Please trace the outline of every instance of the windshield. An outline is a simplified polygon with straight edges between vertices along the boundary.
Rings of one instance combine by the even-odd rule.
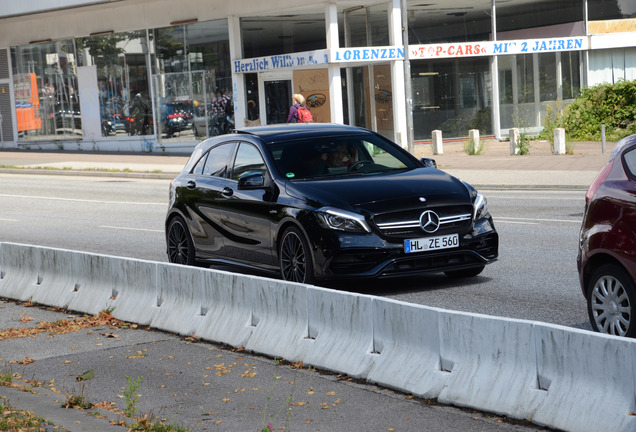
[[[418,167],[414,159],[405,154],[394,144],[372,134],[362,136],[321,137],[270,144],[269,147],[279,172],[289,179],[299,179],[334,176],[366,174],[412,169]]]

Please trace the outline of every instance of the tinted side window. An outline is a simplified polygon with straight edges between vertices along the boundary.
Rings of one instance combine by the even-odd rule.
[[[221,177],[226,177],[228,173],[228,165],[230,157],[234,148],[234,143],[222,144],[213,148],[210,150],[205,163],[202,174]]]
[[[632,179],[636,179],[636,146],[624,154],[623,158],[625,167],[626,167],[629,175]]]
[[[232,179],[238,180],[241,175],[249,171],[256,170],[266,170],[266,165],[258,149],[251,144],[241,143],[238,149],[232,173]]]
[[[196,175],[200,175],[204,172],[203,171],[208,153],[205,153],[199,160],[196,164],[194,168],[192,169],[192,173]]]

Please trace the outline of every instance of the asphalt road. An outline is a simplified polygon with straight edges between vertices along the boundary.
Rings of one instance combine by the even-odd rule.
[[[590,330],[584,301],[580,291],[575,263],[579,228],[583,211],[584,191],[552,190],[534,191],[510,189],[506,190],[484,190],[500,236],[500,260],[487,267],[479,277],[465,280],[452,280],[440,274],[410,280],[351,283],[337,288],[389,297],[404,301],[455,310],[522,319],[534,320]],[[0,174],[0,241],[15,242],[166,262],[163,223],[166,210],[169,180],[154,180],[86,177],[39,176]]]

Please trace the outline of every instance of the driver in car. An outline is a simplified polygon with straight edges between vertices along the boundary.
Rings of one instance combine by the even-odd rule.
[[[355,147],[351,146],[347,149],[346,145],[341,143],[331,152],[327,153],[327,165],[329,168],[348,167],[353,163],[357,161],[357,153]]]

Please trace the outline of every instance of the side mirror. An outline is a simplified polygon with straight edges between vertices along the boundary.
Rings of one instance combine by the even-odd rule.
[[[420,160],[422,163],[424,167],[438,168],[437,167],[437,165],[435,159],[429,158],[421,158]]]
[[[248,171],[239,177],[238,182],[238,190],[250,190],[265,189],[269,187],[268,182],[266,176],[266,171]]]

